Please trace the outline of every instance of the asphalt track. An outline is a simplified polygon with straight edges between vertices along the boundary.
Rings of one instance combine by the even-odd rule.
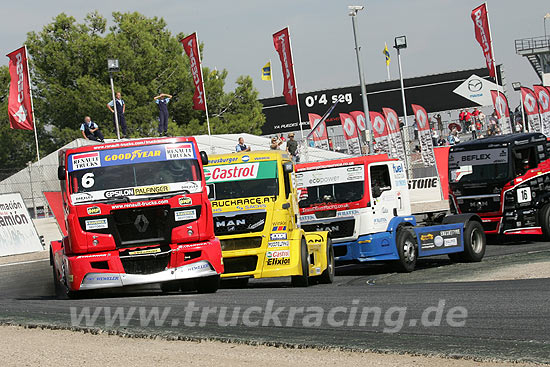
[[[0,267],[0,322],[6,323],[71,328],[71,306],[79,314],[87,306],[93,311],[100,306],[97,320],[90,328],[141,336],[157,335],[169,338],[207,338],[256,344],[310,347],[341,347],[347,349],[400,352],[543,363],[550,363],[550,279],[477,282],[446,282],[447,279],[509,264],[550,260],[550,245],[532,237],[488,246],[485,261],[477,264],[452,264],[444,256],[421,261],[416,271],[410,274],[394,274],[385,265],[339,267],[333,285],[317,285],[307,288],[290,288],[288,278],[252,281],[247,289],[220,289],[216,294],[206,295],[187,293],[161,294],[157,286],[129,289],[121,293],[102,292],[81,300],[59,300],[55,298],[48,260]],[[261,307],[262,313],[251,314],[250,320],[260,322],[257,326],[246,325],[241,319],[235,326],[220,326],[218,321],[219,312],[205,318],[204,325],[199,325],[203,307],[227,308],[227,318],[240,306],[241,313],[250,306]],[[152,322],[146,325],[136,312],[122,326],[119,321],[109,325],[104,306],[113,312],[120,306],[126,313],[133,307],[149,312],[154,306],[167,313],[166,323],[156,325]],[[321,307],[325,315],[320,325],[305,327],[300,313],[293,322],[289,317],[290,307],[313,307]],[[361,307],[378,307],[381,311],[381,322],[377,325],[369,318],[364,326],[354,322],[348,327],[352,306]],[[444,315],[439,327],[421,323],[421,315],[427,307],[436,306],[444,301]],[[457,306],[467,310],[464,327],[448,325],[445,316],[451,308]],[[335,317],[337,321],[344,320],[344,325],[338,326],[328,320],[327,313],[335,307],[346,307],[349,312]],[[282,325],[269,318],[263,327],[265,312],[271,302],[274,310],[283,307],[277,318]],[[397,328],[393,322],[400,314],[395,307],[406,308],[403,326]],[[202,308],[190,316],[186,313],[191,305]],[[87,328],[83,320],[77,328]]]

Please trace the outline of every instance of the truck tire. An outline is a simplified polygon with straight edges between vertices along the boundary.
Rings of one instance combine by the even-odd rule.
[[[335,266],[334,251],[331,238],[327,238],[327,268],[323,272],[318,278],[319,283],[324,284],[332,284],[334,279],[335,271]]]
[[[215,293],[218,289],[220,285],[220,275],[216,275],[212,276],[197,278],[196,281],[196,286],[197,292],[202,294],[211,293]]]
[[[550,204],[545,204],[542,208],[539,213],[539,218],[542,231],[545,238],[545,239],[550,240]]]
[[[413,230],[408,228],[400,228],[397,233],[396,244],[399,256],[399,260],[394,261],[394,268],[399,272],[403,272],[407,273],[412,272],[415,268],[418,254],[418,250],[416,236]]]
[[[471,220],[466,223],[464,229],[464,252],[449,254],[449,258],[454,261],[471,262],[480,262],[484,255],[486,248],[486,237],[482,225],[477,221]]]
[[[301,241],[300,254],[300,260],[302,271],[302,275],[296,275],[291,277],[291,285],[294,287],[308,287],[309,283],[309,255],[308,251],[307,244],[303,237]]]
[[[164,282],[160,284],[161,291],[164,293],[167,293],[176,292],[180,290],[180,281],[175,280],[177,281],[172,281]]]

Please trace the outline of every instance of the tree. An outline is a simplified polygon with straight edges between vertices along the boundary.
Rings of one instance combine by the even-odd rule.
[[[107,137],[114,137],[112,115],[105,106],[112,99],[106,62],[107,58],[118,58],[122,70],[114,75],[115,88],[121,91],[126,104],[126,118],[132,138],[150,136],[156,133],[158,110],[152,98],[159,93],[168,93],[174,96],[169,106],[171,117],[169,127],[172,133],[190,135],[207,133],[205,112],[192,110],[192,98],[194,90],[187,57],[182,56],[183,48],[179,41],[185,34],[174,36],[167,30],[165,20],[156,17],[150,18],[138,13],[113,13],[113,24],[107,32],[105,18],[95,11],[87,15],[83,23],[78,24],[73,17],[61,13],[39,32],[28,33],[27,45],[32,59],[32,76],[35,87],[35,110],[40,123],[52,126],[51,135],[56,147],[80,136],[79,127],[85,115],[89,115],[100,125]],[[250,77],[239,77],[235,90],[226,94],[224,90],[227,70],[211,71],[207,68],[203,68],[208,107],[211,118],[212,133],[225,133],[238,131],[258,133],[265,118],[261,112],[261,105],[257,100],[258,93],[254,87]]]

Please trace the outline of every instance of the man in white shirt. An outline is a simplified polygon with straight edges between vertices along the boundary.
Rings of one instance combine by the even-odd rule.
[[[81,124],[81,128],[80,129],[82,134],[85,139],[101,142],[104,142],[104,137],[97,124],[91,121],[91,119],[88,115],[84,119],[84,123]]]
[[[120,127],[122,131],[123,137],[127,137],[127,127],[125,119],[125,102],[121,98],[121,93],[117,91],[116,95],[115,100],[110,101],[107,105],[108,109],[113,113],[113,123],[115,123],[115,115],[114,117],[115,109],[115,102],[116,104],[116,113],[118,118],[118,122]],[[116,131],[116,125],[115,127],[115,133]]]

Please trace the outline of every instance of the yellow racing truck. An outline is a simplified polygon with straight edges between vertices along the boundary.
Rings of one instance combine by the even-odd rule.
[[[294,166],[289,155],[284,151],[271,150],[209,156],[209,163],[204,168],[205,178],[212,206],[215,233],[221,242],[225,270],[221,279],[231,280],[234,285],[243,287],[247,285],[249,278],[267,278],[291,276],[291,285],[305,287],[315,282],[322,283],[332,283],[334,276],[334,256],[331,239],[326,231],[306,232],[300,227],[297,191],[294,182]]]

